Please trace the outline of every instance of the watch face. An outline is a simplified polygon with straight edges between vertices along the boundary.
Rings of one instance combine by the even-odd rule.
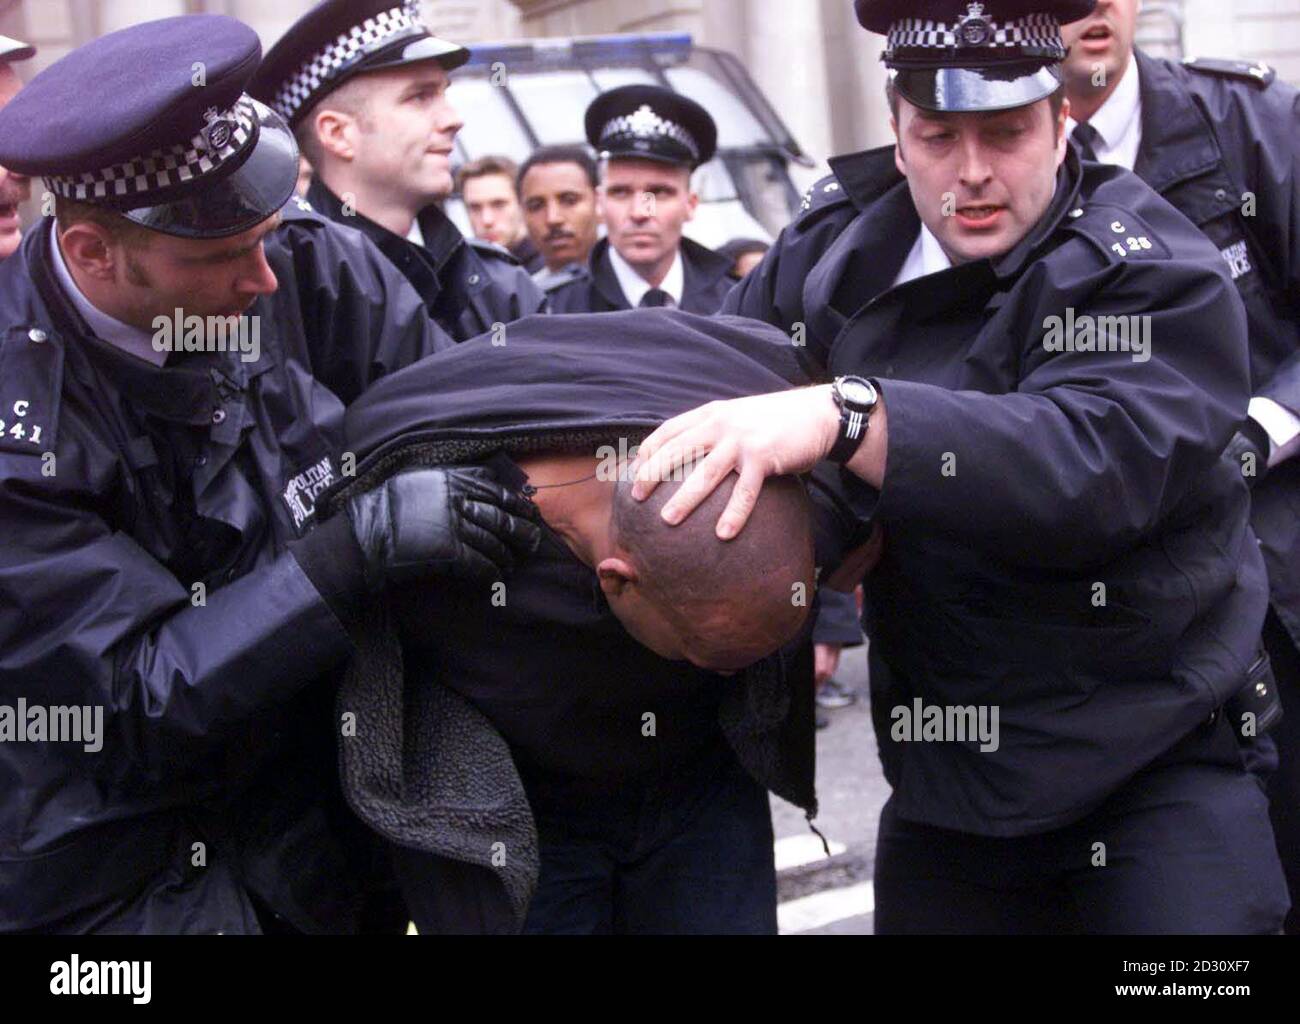
[[[845,401],[857,406],[869,406],[874,404],[877,398],[876,390],[868,381],[847,379],[841,382],[840,389]]]

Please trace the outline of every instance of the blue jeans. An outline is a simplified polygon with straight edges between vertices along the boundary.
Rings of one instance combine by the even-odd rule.
[[[629,785],[610,795],[578,800],[551,793],[543,782],[525,780],[538,824],[541,857],[539,885],[525,923],[526,934],[776,934],[776,885],[771,818],[767,791],[743,770],[725,746],[673,779],[653,785]]]

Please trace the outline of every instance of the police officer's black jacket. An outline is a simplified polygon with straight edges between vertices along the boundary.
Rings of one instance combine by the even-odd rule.
[[[340,696],[339,712],[357,721],[356,737],[342,739],[342,764],[348,800],[367,823],[398,844],[488,868],[504,884],[519,927],[535,880],[537,841],[523,782],[542,772],[549,783],[603,792],[629,782],[660,785],[688,769],[692,752],[723,736],[752,775],[777,794],[813,813],[812,662],[807,637],[730,680],[658,657],[632,640],[602,598],[594,572],[550,537],[541,553],[515,569],[496,603],[487,588],[415,585],[376,604]],[[346,443],[358,460],[357,477],[331,498],[331,507],[410,464],[452,464],[538,451],[626,452],[661,422],[708,401],[771,391],[806,381],[785,335],[751,322],[659,309],[598,316],[538,316],[516,323],[500,347],[484,337],[442,352],[384,380],[348,410]],[[641,732],[642,713],[655,710],[660,738],[648,746]]]
[[[336,836],[349,817],[333,786],[332,686],[310,685],[339,667],[352,648],[347,626],[357,618],[361,555],[347,530],[312,530],[315,497],[341,472],[338,449],[345,405],[376,378],[453,343],[429,320],[416,293],[369,242],[291,204],[265,248],[280,289],[254,303],[247,316],[261,318],[260,358],[244,363],[238,353],[174,353],[161,369],[96,339],[52,276],[49,223],[37,225],[0,269],[0,384],[5,426],[0,462],[0,704],[103,707],[102,750],[66,742],[1,742],[0,752],[0,930],[255,931],[248,890],[304,930],[352,928],[359,883]]]
[[[630,309],[609,257],[609,240],[603,237],[594,245],[589,261],[592,275],[563,285],[548,293],[550,311],[556,313],[590,313]],[[683,293],[679,308],[685,311],[706,315],[716,313],[735,282],[731,274],[732,262],[726,258],[689,238],[683,238],[681,243],[684,277]]]
[[[527,272],[508,252],[491,244],[466,238],[436,204],[425,208],[417,218],[425,243],[420,246],[390,231],[358,212],[345,213],[343,202],[317,177],[307,192],[307,199],[315,210],[335,222],[363,231],[406,277],[424,299],[431,316],[451,338],[460,342],[544,309],[546,297]]]
[[[845,473],[844,484],[885,529],[884,559],[867,580],[873,709],[885,770],[905,819],[1000,837],[1048,830],[1082,817],[1136,773],[1190,736],[1245,685],[1255,661],[1267,593],[1262,561],[1247,519],[1249,497],[1239,471],[1219,455],[1244,417],[1250,390],[1244,314],[1221,256],[1196,229],[1130,172],[1067,158],[1049,209],[1023,242],[996,262],[978,260],[892,287],[921,226],[907,187],[888,148],[833,160],[833,175],[811,190],[803,213],[723,308],[795,330],[803,324],[809,358],[819,372],[865,374],[879,378],[889,419],[886,476],[878,492]],[[1150,359],[1136,362],[1131,351],[1087,351],[1087,334],[1072,334],[1074,351],[1057,351],[1049,317],[1150,317]],[[954,742],[956,708],[998,710],[997,750],[981,751],[979,741]],[[951,715],[943,743],[921,729],[931,706]],[[1118,339],[1119,323],[1109,322],[1101,333]]]
[[[1142,144],[1134,171],[1205,233],[1224,257],[1246,308],[1249,326],[1252,390],[1300,416],[1300,92],[1277,79],[1271,69],[1229,61],[1167,62],[1136,52],[1142,110]],[[1254,486],[1252,521],[1264,552],[1275,609],[1293,639],[1300,643],[1300,533],[1300,463],[1293,458],[1272,469]]]

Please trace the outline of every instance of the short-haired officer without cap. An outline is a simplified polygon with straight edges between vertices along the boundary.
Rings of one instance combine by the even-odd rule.
[[[28,178],[0,166],[0,260],[14,254],[21,240],[22,223],[19,205],[30,198],[30,183]],[[11,64],[32,58],[36,52],[34,47],[0,34],[0,110],[22,89],[22,82]]]
[[[549,293],[553,313],[602,312],[648,306],[666,306],[703,314],[716,313],[734,282],[729,261],[681,234],[684,225],[694,217],[700,197],[691,189],[692,172],[715,156],[718,130],[710,114],[695,101],[659,86],[633,85],[610,90],[594,99],[585,113],[586,135],[602,160],[601,209],[608,236],[595,244],[590,257],[591,278],[574,282]]]
[[[44,70],[0,115],[0,162],[43,180],[58,213],[28,232],[17,254],[0,267],[0,722],[0,774],[10,781],[0,802],[0,931],[163,932],[350,931],[357,927],[367,859],[356,845],[336,786],[332,674],[350,656],[361,609],[390,583],[433,577],[495,578],[539,540],[527,507],[484,472],[437,469],[404,474],[351,501],[346,514],[314,530],[316,501],[350,472],[340,435],[346,405],[378,377],[455,344],[432,323],[415,291],[368,240],[289,203],[298,171],[298,149],[283,119],[243,91],[261,56],[256,33],[228,16],[191,15],[141,24],[98,38]]]
[[[490,243],[465,238],[440,207],[454,189],[450,161],[461,120],[447,98],[448,73],[469,61],[469,50],[428,33],[418,0],[323,0],[295,22],[268,53],[249,90],[289,122],[313,167],[314,179],[306,198],[318,213],[365,233],[412,283],[440,327],[459,342],[543,309],[546,297],[512,256]]]
[[[1063,27],[1072,51],[1064,66],[1074,136],[1090,158],[1131,169],[1202,230],[1223,256],[1246,309],[1251,353],[1251,395],[1248,418],[1231,449],[1252,489],[1252,521],[1269,575],[1271,602],[1263,634],[1284,707],[1300,709],[1300,531],[1296,531],[1296,510],[1300,503],[1300,295],[1300,93],[1263,62],[1190,58],[1179,63],[1151,56],[1134,47],[1140,0],[1102,0],[1090,16]],[[1300,934],[1300,712],[1284,715],[1268,736],[1277,746],[1278,763],[1268,783],[1272,818],[1293,903],[1285,926],[1288,934]]]
[[[1288,904],[1263,791],[1244,761],[1264,718],[1238,712],[1241,693],[1273,688],[1258,639],[1269,595],[1240,468],[1224,455],[1251,398],[1245,315],[1224,259],[1194,226],[1129,171],[1080,160],[1065,131],[1060,24],[1087,16],[1094,1],[857,0],[857,17],[871,31],[887,34],[897,145],[830,161],[833,174],[812,189],[804,211],[724,307],[789,329],[804,323],[809,355],[835,383],[705,407],[668,422],[642,445],[639,496],[684,452],[710,451],[663,510],[674,521],[734,468],[740,477],[717,529],[732,536],[767,474],[805,471],[829,457],[863,517],[884,531],[879,564],[865,579],[873,718],[891,796],[882,814],[875,867],[876,929],[884,933],[1277,933]]]

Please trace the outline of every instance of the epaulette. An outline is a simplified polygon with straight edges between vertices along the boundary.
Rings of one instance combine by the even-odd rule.
[[[1064,222],[1064,227],[1087,238],[1113,263],[1141,260],[1166,260],[1171,258],[1171,252],[1144,220],[1131,211],[1110,204],[1097,202],[1071,211]]]
[[[281,208],[282,221],[305,221],[321,223],[328,223],[327,219],[315,211],[310,202],[296,194]]]
[[[9,328],[0,338],[0,451],[38,456],[53,450],[61,401],[65,345],[52,328],[44,325],[27,324]]]
[[[821,179],[812,185],[803,195],[798,219],[805,219],[830,207],[850,202],[850,199],[836,176],[832,174]]]
[[[481,255],[488,256],[504,260],[516,266],[522,266],[519,260],[506,249],[492,242],[473,237],[467,237],[467,241],[473,249]]]
[[[1190,70],[1249,82],[1264,89],[1276,79],[1276,70],[1262,61],[1250,62],[1228,59],[1202,58],[1185,58],[1181,63]]]

